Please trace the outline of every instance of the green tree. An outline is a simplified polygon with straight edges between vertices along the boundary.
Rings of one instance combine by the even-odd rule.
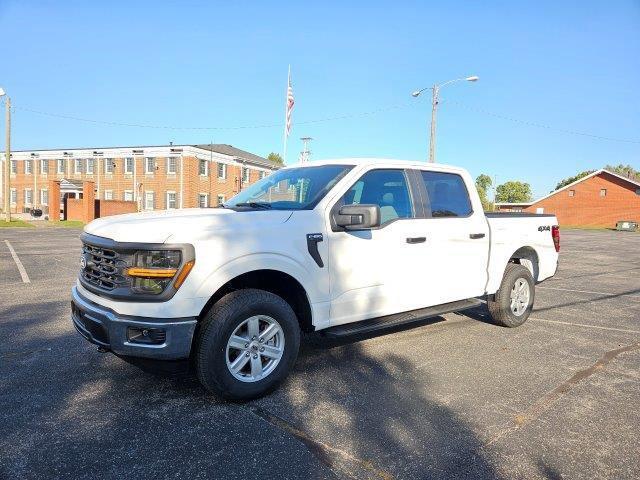
[[[633,180],[640,180],[640,171],[636,170],[630,165],[625,165],[621,164],[617,166],[610,165],[606,165],[604,168],[609,171],[625,177],[629,178]]]
[[[494,207],[493,203],[488,199],[488,191],[492,185],[492,181],[491,177],[485,174],[482,174],[477,177],[475,182],[476,188],[480,197],[482,205],[484,211],[493,211]]]
[[[516,203],[529,202],[532,200],[532,192],[529,184],[518,181],[509,181],[496,187],[496,202],[503,202]]]
[[[557,190],[566,186],[590,174],[594,172],[594,170],[586,170],[574,176],[563,179],[556,185],[555,190]]]
[[[273,152],[272,152],[268,154],[267,159],[270,161],[275,163],[279,165],[283,165],[284,163],[282,156],[280,154]]]

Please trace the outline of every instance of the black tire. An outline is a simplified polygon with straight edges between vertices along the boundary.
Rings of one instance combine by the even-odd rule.
[[[502,282],[498,290],[493,297],[488,299],[487,303],[490,314],[496,324],[506,327],[517,327],[525,323],[531,312],[535,297],[535,284],[531,272],[525,266],[513,263],[509,263],[505,271]],[[527,306],[523,313],[516,315],[511,308],[511,292],[515,284],[520,279],[524,279],[529,285],[529,301]]]
[[[226,295],[213,305],[202,321],[196,338],[195,353],[195,365],[198,379],[207,390],[230,400],[247,400],[259,397],[275,389],[288,374],[297,359],[300,341],[300,331],[297,318],[290,305],[277,295],[259,289],[244,289],[232,292]],[[234,377],[227,366],[227,343],[232,334],[241,323],[254,315],[267,315],[278,322],[284,334],[284,351],[280,360],[274,370],[263,379],[252,382],[244,382]]]

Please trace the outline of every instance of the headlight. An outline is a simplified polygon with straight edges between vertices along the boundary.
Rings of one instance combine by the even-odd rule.
[[[136,293],[156,295],[162,293],[173,280],[177,273],[180,267],[182,259],[182,252],[179,250],[149,250],[147,251],[137,251],[134,256],[133,265],[126,270],[127,275],[132,277],[131,289]],[[183,272],[179,272],[182,278]]]

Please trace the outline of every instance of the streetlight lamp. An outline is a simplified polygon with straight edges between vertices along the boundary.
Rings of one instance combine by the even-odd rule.
[[[11,104],[10,98],[0,86],[0,97],[6,96],[5,104],[6,106],[6,140],[4,178],[4,193],[3,191],[4,202],[5,218],[6,222],[11,222],[10,203],[10,167],[11,169],[10,160],[11,155],[10,152],[10,142],[11,120],[10,114]]]
[[[452,83],[463,81],[475,82],[479,80],[479,76],[470,76],[468,77],[450,80],[441,84],[435,84],[433,87],[426,87],[420,90],[414,91],[412,94],[413,97],[418,97],[421,93],[429,88],[432,88],[432,107],[431,130],[430,135],[429,158],[430,163],[435,163],[435,152],[436,118],[437,106],[439,102],[439,92],[440,88]]]

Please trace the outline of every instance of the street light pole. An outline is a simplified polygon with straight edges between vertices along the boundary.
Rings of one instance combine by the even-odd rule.
[[[437,107],[439,99],[438,97],[439,93],[439,86],[435,84],[432,88],[432,106],[431,129],[430,135],[429,154],[429,163],[435,163],[435,151],[436,131],[436,127]]]
[[[436,129],[437,109],[439,101],[439,90],[446,85],[460,81],[464,81],[475,82],[479,80],[479,76],[472,76],[468,77],[450,80],[441,84],[436,84],[431,88],[432,92],[432,111],[429,150],[429,163],[435,163],[436,133]],[[412,97],[417,97],[428,88],[424,88],[412,93]]]
[[[10,204],[10,178],[11,160],[10,145],[11,123],[11,112],[10,114],[11,104],[10,97],[5,94],[4,90],[0,87],[0,97],[6,95],[5,103],[6,107],[6,142],[5,157],[4,180],[4,191],[3,193],[4,201],[5,219],[7,223],[11,221]]]

